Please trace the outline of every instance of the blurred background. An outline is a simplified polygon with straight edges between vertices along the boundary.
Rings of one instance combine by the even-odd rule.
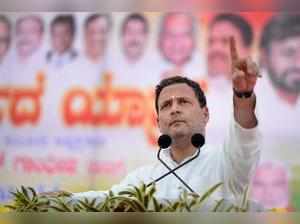
[[[21,185],[32,186],[39,191],[49,191],[62,189],[74,192],[90,190],[104,190],[119,182],[129,172],[142,165],[154,162],[156,158],[158,132],[154,104],[154,87],[162,78],[178,75],[186,76],[198,82],[206,93],[210,115],[206,136],[206,144],[222,144],[226,136],[229,121],[232,116],[232,88],[230,78],[230,61],[228,37],[234,36],[240,57],[252,57],[258,64],[263,77],[259,79],[255,90],[257,97],[257,114],[263,138],[261,160],[251,183],[251,198],[258,201],[268,208],[283,207],[293,210],[300,209],[300,112],[300,12],[276,13],[268,11],[237,12],[233,13],[199,12],[195,13],[127,12],[104,13],[86,12],[0,12],[0,203],[9,202],[10,192]]]

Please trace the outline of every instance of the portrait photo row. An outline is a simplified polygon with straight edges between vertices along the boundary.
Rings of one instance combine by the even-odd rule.
[[[111,13],[77,12],[65,13],[57,12],[12,13],[0,12],[0,203],[6,203],[12,198],[9,192],[22,185],[32,186],[42,192],[63,189],[73,192],[108,189],[138,167],[155,161],[158,149],[157,140],[160,134],[157,116],[159,110],[154,92],[161,80],[177,76],[186,77],[198,83],[205,94],[209,115],[205,135],[205,145],[222,144],[227,141],[234,113],[232,80],[233,76],[230,37],[235,41],[238,57],[247,60],[251,57],[258,66],[259,75],[254,91],[256,97],[255,112],[262,138],[259,145],[261,154],[250,184],[250,197],[267,208],[282,207],[300,211],[300,44],[300,13],[281,13],[258,11],[254,12],[219,13],[202,12],[196,13],[170,12],[115,12]]]

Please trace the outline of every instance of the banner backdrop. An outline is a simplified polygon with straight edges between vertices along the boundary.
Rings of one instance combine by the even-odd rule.
[[[294,209],[300,208],[300,130],[299,126],[300,122],[300,14],[277,14],[269,12],[247,12],[231,14],[221,13],[217,14],[209,13],[190,14],[174,13],[132,13],[128,12],[104,14],[90,13],[8,13],[2,12],[0,19],[0,202],[7,202],[10,198],[9,192],[20,185],[33,186],[39,191],[50,191],[60,189],[71,191],[104,190],[119,182],[129,172],[138,167],[155,161],[157,148],[156,140],[159,135],[154,104],[154,95],[155,85],[163,78],[175,75],[182,75],[193,79],[199,83],[206,93],[210,117],[206,133],[206,144],[222,144],[226,135],[229,121],[233,119],[232,110],[232,86],[230,82],[230,61],[228,39],[231,35],[235,37],[240,57],[251,56],[260,66],[260,71],[263,77],[258,80],[255,91],[257,98],[257,114],[263,138],[261,160],[253,180],[251,196],[267,207],[288,207]]]

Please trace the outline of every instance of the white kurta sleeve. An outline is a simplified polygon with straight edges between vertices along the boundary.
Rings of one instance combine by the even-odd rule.
[[[135,186],[139,186],[143,183],[147,184],[148,174],[149,170],[148,167],[142,167],[130,173],[118,184],[113,185],[110,190],[114,193],[116,194],[121,191],[125,190],[131,186],[133,185]],[[105,191],[91,191],[75,193],[72,194],[72,200],[81,200],[85,198],[90,199],[96,198],[98,200],[104,200],[108,194],[109,190]]]
[[[260,153],[260,146],[261,135],[258,126],[250,129],[246,129],[242,127],[232,118],[232,120],[230,123],[229,132],[225,139],[224,147],[222,151],[221,158],[222,163],[221,167],[223,176],[225,193],[228,194],[239,195],[243,193],[246,188],[249,184],[252,176],[259,161]]]

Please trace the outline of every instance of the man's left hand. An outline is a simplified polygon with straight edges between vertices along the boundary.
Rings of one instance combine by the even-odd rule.
[[[258,72],[258,67],[249,56],[247,59],[243,59],[239,58],[236,47],[235,39],[232,37],[230,37],[230,49],[232,65],[232,77],[233,89],[237,92],[252,92],[254,89],[257,79],[257,77],[261,77]]]
[[[234,108],[234,115],[235,119],[242,127],[247,128],[254,128],[257,124],[257,120],[254,112],[256,99],[255,94],[252,94],[257,81],[257,77],[260,77],[257,66],[250,58],[244,59],[240,59],[237,52],[235,41],[232,36],[230,39],[230,48],[232,63],[232,77],[233,89],[235,93],[233,98]]]

